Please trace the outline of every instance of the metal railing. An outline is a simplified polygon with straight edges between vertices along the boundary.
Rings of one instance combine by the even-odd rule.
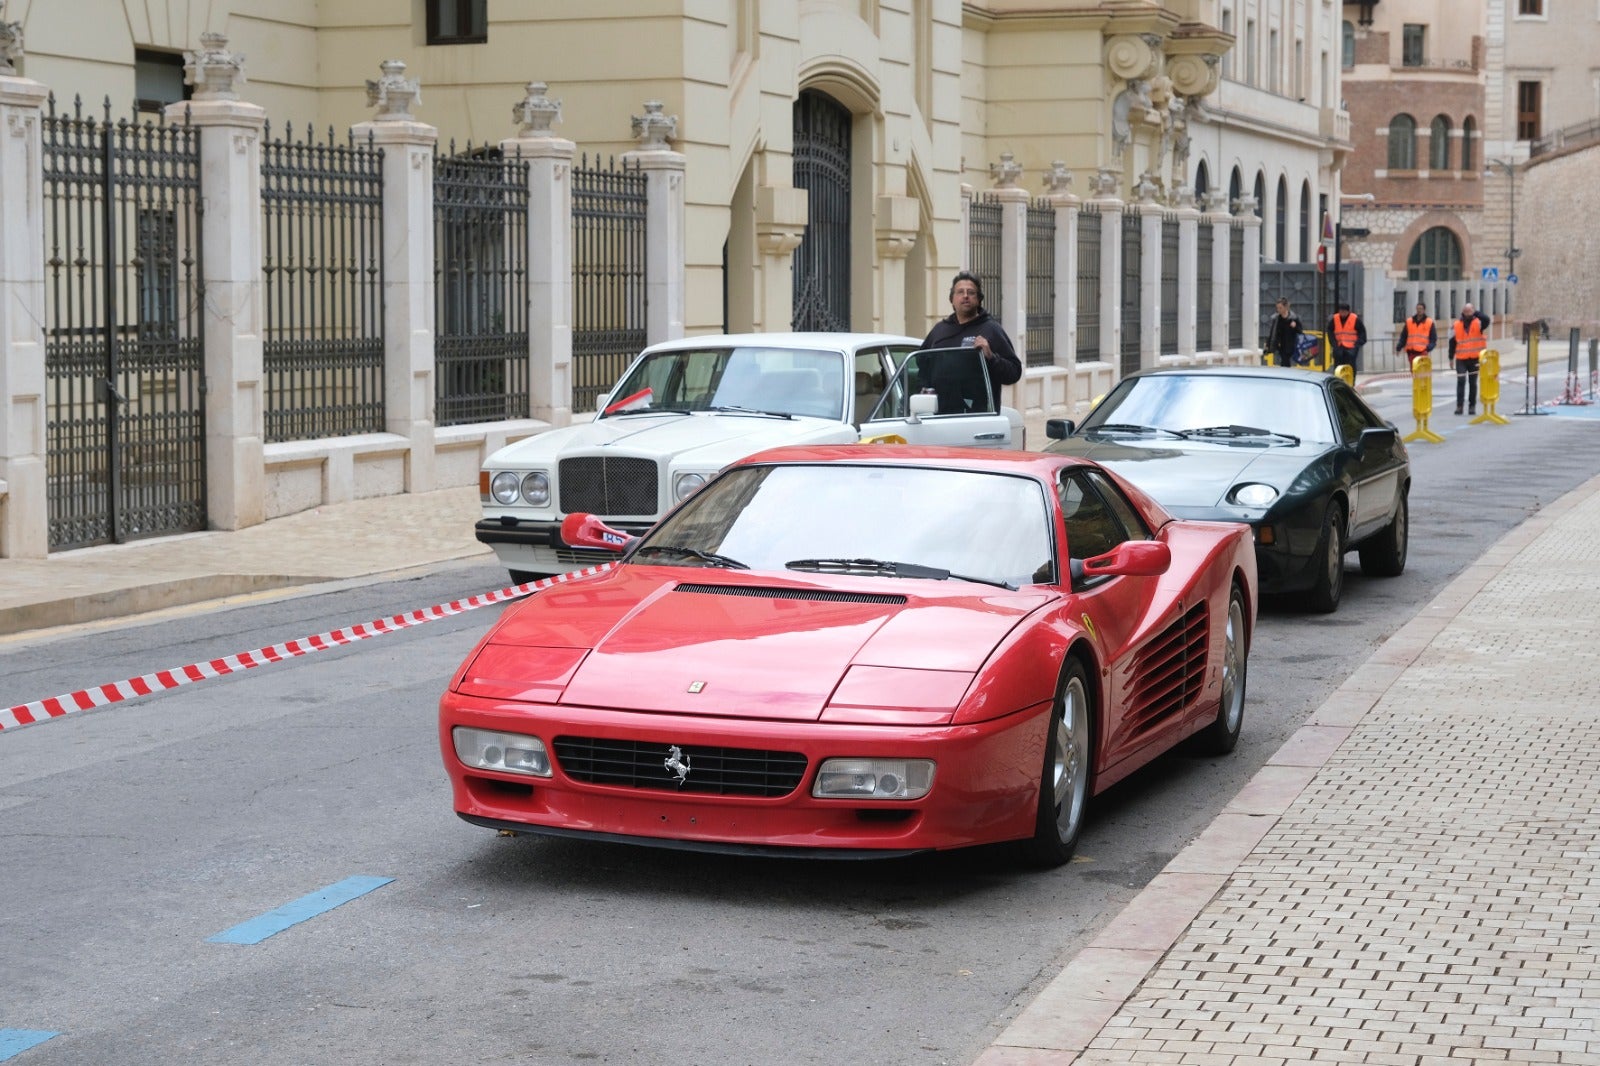
[[[1177,339],[1179,318],[1179,258],[1180,244],[1179,223],[1175,217],[1164,216],[1161,223],[1160,336],[1163,351],[1178,351]]]
[[[1100,310],[1102,221],[1099,207],[1093,204],[1085,204],[1080,211],[1077,232],[1077,284],[1076,355],[1079,360],[1094,361],[1100,358],[1101,334]]]
[[[1047,200],[1041,200],[1029,205],[1027,212],[1027,274],[1026,361],[1028,366],[1048,366],[1054,364],[1055,318],[1055,280],[1056,215],[1054,206]]]
[[[1003,207],[998,199],[979,193],[971,201],[969,219],[969,270],[981,279],[984,295],[984,308],[997,319],[1001,317],[1004,304],[1001,264],[1001,243]]]
[[[1600,142],[1600,119],[1592,119],[1587,121],[1561,128],[1531,141],[1529,150],[1530,158],[1569,148],[1585,147]]]
[[[265,436],[269,443],[379,432],[385,428],[382,205],[382,149],[348,136],[340,144],[330,126],[324,143],[315,143],[311,126],[297,142],[291,127],[275,140],[268,125],[263,135],[261,161],[263,220],[263,376]]]
[[[1244,347],[1244,332],[1243,309],[1244,297],[1243,272],[1244,222],[1236,218],[1229,226],[1229,298],[1228,345],[1232,349]]]
[[[435,159],[433,184],[436,326],[435,349],[435,422],[442,426],[529,417],[528,279],[527,275],[529,176],[526,161],[502,158],[498,149],[467,150],[458,156],[452,142],[449,154]]]
[[[617,381],[631,361],[646,346],[646,232],[647,178],[636,165],[611,161],[604,167],[597,156],[592,166],[586,154],[573,171],[573,276],[574,293],[572,410],[593,411],[600,396]]]
[[[1203,221],[1197,226],[1196,315],[1196,349],[1203,351],[1211,351],[1213,340],[1212,290],[1213,278],[1214,228],[1209,222]]]
[[[1126,376],[1140,370],[1142,252],[1142,216],[1134,210],[1125,210],[1121,220],[1122,261],[1120,374]]]

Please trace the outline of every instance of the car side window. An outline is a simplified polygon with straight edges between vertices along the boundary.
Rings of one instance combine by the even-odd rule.
[[[1117,514],[1092,482],[1086,471],[1063,471],[1057,489],[1065,524],[1069,559],[1080,561],[1103,554],[1130,538]],[[1073,588],[1083,588],[1088,582],[1074,575]]]
[[[868,418],[882,396],[887,382],[883,349],[878,348],[859,349],[854,358],[854,416],[858,422]]]
[[[1364,429],[1380,425],[1380,423],[1371,419],[1360,400],[1346,388],[1336,388],[1332,392],[1342,438],[1345,443],[1353,443],[1359,440]]]
[[[909,416],[909,396],[923,393],[937,396],[936,415],[994,414],[993,396],[985,364],[980,352],[974,348],[920,350],[905,360],[874,413],[873,418],[903,418]]]
[[[1087,471],[1083,474],[1099,491],[1110,508],[1116,515],[1126,535],[1124,539],[1133,540],[1150,540],[1153,535],[1137,510],[1115,483],[1101,471]]]

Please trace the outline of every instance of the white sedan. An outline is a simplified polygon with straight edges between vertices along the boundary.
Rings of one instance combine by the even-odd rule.
[[[778,445],[847,443],[884,437],[912,443],[1005,448],[1023,448],[1023,422],[1017,410],[996,407],[984,360],[971,348],[919,354],[920,342],[907,336],[845,333],[773,333],[685,338],[648,347],[602,400],[594,420],[526,438],[491,454],[479,476],[483,514],[475,529],[518,583],[611,560],[613,554],[569,545],[560,538],[561,521],[570,513],[587,512],[628,533],[642,533],[726,465],[755,452]]]

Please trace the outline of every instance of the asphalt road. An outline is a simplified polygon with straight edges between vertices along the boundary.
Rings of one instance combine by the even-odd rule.
[[[1399,579],[1365,579],[1350,556],[1344,607],[1331,618],[1266,603],[1252,652],[1244,740],[1230,758],[1167,757],[1116,788],[1095,806],[1075,863],[1047,874],[1016,869],[994,848],[892,863],[812,863],[746,859],[491,834],[454,818],[437,746],[433,710],[446,678],[499,607],[0,736],[0,1061],[8,1030],[60,1033],[14,1056],[18,1065],[543,1063],[968,1063],[1073,953],[1177,852],[1344,677],[1507,529],[1594,473],[1600,419],[1516,416],[1508,427],[1471,427],[1447,414],[1433,419],[1447,443],[1415,446],[1410,564]],[[95,626],[37,641],[0,641],[0,698],[12,703],[271,644],[499,587],[504,574],[490,565],[453,566],[421,578],[171,614],[154,623]],[[393,880],[254,944],[214,943],[210,938],[353,876]],[[1382,391],[1375,406],[1409,431],[1409,389]]]

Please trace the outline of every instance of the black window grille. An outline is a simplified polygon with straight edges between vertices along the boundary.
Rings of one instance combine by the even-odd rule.
[[[1001,266],[1001,241],[1003,208],[1000,200],[979,193],[971,200],[969,218],[969,270],[980,278],[984,295],[984,308],[997,319],[1001,317],[1004,301]]]
[[[1140,370],[1141,318],[1142,301],[1141,290],[1143,261],[1142,254],[1142,218],[1137,212],[1129,210],[1123,214],[1121,222],[1122,255],[1121,290],[1121,374],[1125,376]]]
[[[1029,206],[1027,214],[1027,295],[1026,357],[1028,366],[1048,366],[1054,363],[1055,314],[1055,263],[1056,221],[1055,208],[1047,201],[1042,200]]]
[[[483,43],[487,41],[487,0],[424,0],[426,12],[427,45]]]
[[[1161,224],[1160,329],[1161,344],[1165,351],[1174,352],[1178,351],[1179,297],[1180,238],[1179,221],[1173,217],[1164,217]]]
[[[1198,350],[1208,351],[1213,349],[1212,327],[1213,323],[1212,309],[1214,233],[1214,228],[1210,222],[1203,219],[1197,227],[1196,316],[1196,346]]]
[[[1102,218],[1098,207],[1087,203],[1080,211],[1078,222],[1077,243],[1078,276],[1077,280],[1076,355],[1079,360],[1092,361],[1099,360],[1101,353],[1101,318],[1100,314]]]
[[[600,396],[615,384],[634,357],[645,347],[647,334],[646,261],[647,177],[634,162],[609,160],[604,166],[597,156],[592,165],[586,154],[573,172],[573,411],[594,411]]]
[[[1243,274],[1244,225],[1242,221],[1236,219],[1229,227],[1229,301],[1228,343],[1230,348],[1243,348],[1244,339],[1243,304],[1244,287]]]

